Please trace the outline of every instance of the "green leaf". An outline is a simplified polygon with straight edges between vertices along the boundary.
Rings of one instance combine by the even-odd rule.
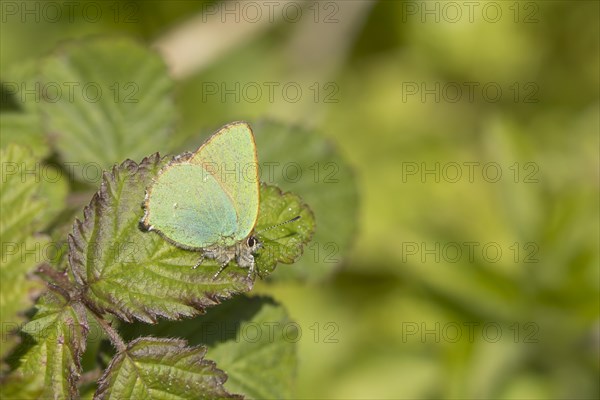
[[[49,147],[45,142],[42,130],[40,126],[38,116],[30,112],[22,111],[12,111],[8,112],[0,112],[0,140],[3,148],[10,144],[17,144],[29,147],[37,157],[45,157],[49,152]]]
[[[272,272],[278,262],[289,264],[293,263],[303,254],[303,245],[311,241],[315,228],[315,220],[312,212],[299,196],[292,193],[284,193],[278,188],[274,186],[269,186],[263,183],[260,188],[260,211],[255,230],[264,247],[256,254],[256,266],[260,275],[265,276]],[[299,220],[286,223],[297,216],[301,216]],[[274,227],[279,224],[284,225]]]
[[[40,288],[39,284],[26,279],[26,275],[38,264],[43,261],[44,249],[48,249],[49,239],[44,235],[36,234],[42,229],[47,217],[48,202],[40,193],[42,185],[39,174],[25,172],[34,170],[39,164],[28,149],[13,144],[0,151],[2,162],[2,171],[0,185],[0,207],[2,211],[0,217],[1,256],[0,271],[0,312],[3,335],[16,328],[22,320],[20,313],[33,305],[27,293]],[[0,355],[4,355],[15,343],[11,337],[7,342],[3,343]]]
[[[44,117],[45,131],[54,139],[53,144],[62,157],[62,161],[70,163],[78,173],[79,180],[84,177],[83,171],[91,164],[102,169],[108,168],[115,163],[128,158],[139,159],[160,149],[169,142],[168,135],[174,122],[174,105],[171,97],[172,83],[167,74],[166,68],[160,58],[140,44],[129,39],[112,37],[93,39],[69,43],[43,62],[41,72],[42,84],[47,90],[40,107]]]
[[[290,320],[284,308],[269,297],[261,296],[239,296],[224,302],[218,307],[210,308],[205,315],[182,321],[162,321],[155,325],[147,325],[138,323],[122,326],[123,336],[132,338],[138,335],[174,336],[186,338],[192,345],[205,344],[208,348],[208,357],[216,362],[220,369],[226,372],[229,377],[224,387],[231,393],[243,394],[247,398],[291,398],[297,363],[296,345],[301,333],[297,324]]]
[[[252,124],[256,139],[261,170],[261,180],[298,194],[311,208],[318,223],[318,228],[305,256],[299,259],[293,268],[282,269],[272,277],[276,279],[287,278],[300,278],[314,281],[323,279],[331,274],[343,260],[346,253],[350,250],[353,238],[357,228],[358,190],[353,170],[337,149],[319,133],[305,129],[289,127],[279,123],[266,121]]]
[[[34,61],[20,63],[14,67],[9,67],[2,77],[1,87],[0,128],[0,146],[4,148],[11,144],[17,144],[29,147],[35,156],[41,158],[45,157],[49,154],[50,148],[42,128],[39,112],[39,105],[41,98],[41,84],[36,80],[37,66]]]
[[[214,362],[205,360],[206,348],[202,347],[187,347],[186,341],[174,339],[162,339],[150,337],[143,337],[130,342],[126,349],[115,356],[99,382],[99,386],[95,395],[95,399],[120,399],[124,398],[141,399],[195,399],[240,398],[230,394],[222,387],[227,375],[215,367]]]
[[[236,322],[238,327],[235,337],[228,340],[216,343],[209,348],[208,354],[230,377],[224,386],[233,393],[239,393],[250,399],[263,399],[267,398],[286,399],[292,398],[292,393],[297,361],[296,348],[295,342],[300,338],[301,333],[298,325],[290,320],[283,308],[271,299],[262,297],[256,297],[248,299],[242,299],[227,309],[218,308],[214,310],[219,316],[218,323],[215,319],[211,321],[218,327],[230,326]],[[251,319],[235,320],[239,313],[234,311],[238,308],[244,309],[250,307],[258,309]],[[243,306],[242,300],[249,304]]]
[[[181,249],[171,244],[155,233],[140,230],[139,222],[143,215],[142,204],[146,189],[161,168],[168,160],[155,155],[143,160],[139,165],[129,160],[105,174],[100,190],[84,210],[84,219],[75,223],[73,233],[69,238],[69,260],[76,282],[86,288],[86,296],[97,309],[110,312],[127,321],[135,319],[147,322],[155,322],[158,316],[171,319],[195,315],[233,294],[251,290],[252,280],[248,279],[248,269],[238,268],[233,261],[215,280],[213,276],[220,267],[215,260],[205,259],[197,269],[192,268],[200,259],[202,253]],[[298,247],[301,242],[293,238],[277,238],[278,234],[297,235],[303,243],[310,237],[313,225],[310,212],[296,196],[262,186],[260,226],[288,218],[288,214],[280,207],[287,207],[293,216],[300,214],[304,217],[300,224],[289,224],[283,231],[278,228],[268,232],[267,240],[281,239],[283,244],[291,244],[293,252],[284,253],[276,243],[267,241],[265,251],[258,256],[258,266],[270,271],[276,262],[290,262],[302,250]],[[294,226],[301,228],[300,232],[294,232]]]
[[[88,326],[85,309],[81,303],[73,302],[68,302],[61,296],[53,292],[48,292],[40,299],[36,305],[37,310],[32,320],[25,325],[22,330],[22,342],[10,359],[15,369],[8,378],[8,384],[3,390],[3,398],[23,398],[24,396],[38,398],[73,398],[77,396],[77,384],[81,371],[80,358],[85,349]]]

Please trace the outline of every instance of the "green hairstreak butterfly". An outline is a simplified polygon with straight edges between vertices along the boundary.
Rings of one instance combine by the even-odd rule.
[[[176,157],[162,169],[147,190],[143,206],[145,211],[141,224],[147,230],[156,232],[173,244],[184,249],[202,251],[202,258],[196,266],[200,265],[205,257],[216,260],[221,266],[215,277],[234,259],[240,267],[249,268],[249,276],[253,274],[255,267],[254,255],[263,245],[253,233],[257,220],[259,208],[259,191],[258,164],[255,140],[250,126],[244,122],[234,122],[223,127],[212,136],[195,152]]]

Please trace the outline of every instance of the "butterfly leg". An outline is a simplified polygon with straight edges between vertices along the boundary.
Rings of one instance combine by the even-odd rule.
[[[253,259],[249,267],[248,278],[249,279],[250,279],[254,276],[255,268],[255,264]]]
[[[218,251],[210,253],[208,257],[214,258],[220,265],[219,269],[213,276],[213,280],[217,278],[221,272],[225,269],[234,256],[232,252],[225,250],[218,250]]]
[[[221,272],[225,269],[228,264],[228,262],[224,263],[223,263],[220,268],[213,276],[213,280],[215,280]]]
[[[248,268],[248,278],[250,279],[254,276],[255,268],[255,262],[254,258],[252,254],[242,253],[237,255],[237,259],[238,265],[243,268]]]
[[[203,254],[200,259],[192,268],[195,269],[202,264],[205,258]]]

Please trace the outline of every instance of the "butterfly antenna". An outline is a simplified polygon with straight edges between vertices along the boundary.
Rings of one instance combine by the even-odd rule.
[[[299,220],[302,217],[298,215],[298,216],[295,217],[287,221],[280,223],[279,223],[268,228],[266,228],[260,231],[256,232],[257,234],[273,229],[286,224]]]

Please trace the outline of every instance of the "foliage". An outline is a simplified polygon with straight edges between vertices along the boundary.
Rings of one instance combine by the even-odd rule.
[[[85,168],[69,174],[68,166],[92,164],[103,169],[122,157],[140,158],[165,141],[175,115],[167,74],[159,59],[140,44],[125,38],[98,38],[68,44],[41,61],[39,77],[33,68],[22,73],[24,79],[41,82],[46,88],[50,83],[94,82],[100,94],[109,92],[114,82],[134,81],[142,100],[100,97],[97,101],[81,96],[56,100],[46,93],[42,102],[10,110],[3,126],[2,173],[2,237],[1,302],[3,327],[11,323],[13,329],[29,305],[27,293],[48,286],[50,290],[37,299],[31,318],[2,350],[7,363],[2,379],[2,398],[74,398],[94,390],[96,399],[132,397],[231,398],[291,395],[291,376],[297,362],[293,343],[272,338],[260,343],[244,343],[242,338],[230,343],[188,346],[177,332],[166,332],[163,337],[132,337],[125,343],[117,327],[117,321],[155,323],[161,318],[171,320],[193,317],[235,295],[251,290],[255,279],[273,273],[278,263],[294,264],[313,235],[315,223],[313,213],[298,195],[261,183],[259,216],[256,226],[264,246],[256,254],[258,276],[250,276],[233,261],[216,279],[212,277],[220,267],[215,260],[206,259],[198,269],[193,269],[201,253],[181,249],[153,233],[140,229],[145,191],[170,158],[155,154],[144,157],[139,163],[128,159],[102,173],[100,187],[74,224],[67,240],[61,238],[71,213],[63,213],[68,180],[74,188],[92,186],[94,182],[86,182]],[[289,321],[285,311],[273,300],[262,298],[259,303],[249,300],[257,312],[256,323]],[[85,354],[91,328],[100,328],[116,350],[115,354],[92,342],[89,350],[95,357]],[[227,373],[205,357],[208,350],[235,377],[226,387]],[[254,348],[262,349],[249,365],[244,354]],[[95,376],[104,369],[95,389],[86,376]],[[267,229],[297,216],[301,219],[276,229]],[[37,264],[37,279],[26,279]],[[52,152],[57,157],[52,161],[41,159]],[[245,308],[245,303],[237,300],[234,310]],[[261,365],[260,375],[254,374],[253,364]],[[52,258],[44,250],[52,244]],[[36,249],[30,257],[25,257],[29,248]],[[40,131],[47,140],[37,140]],[[20,136],[31,140],[12,140]],[[39,113],[42,118],[29,118]]]
[[[66,200],[54,184],[35,183],[35,195],[22,197],[24,209],[40,201],[43,221],[18,230],[18,236],[62,249],[51,264],[62,270],[67,266],[67,234],[102,182],[101,170],[130,157],[137,163],[153,153],[175,154],[196,149],[217,127],[234,120],[249,120],[255,131],[264,182],[300,196],[312,209],[317,226],[313,240],[293,266],[266,272],[265,280],[256,280],[252,291],[276,299],[275,306],[303,332],[296,343],[287,343],[296,374],[288,366],[269,376],[286,387],[271,397],[287,397],[288,379],[294,382],[293,398],[600,398],[600,347],[598,343],[600,312],[598,173],[600,5],[597,1],[457,2],[359,1],[314,2],[310,1],[264,5],[261,17],[253,21],[256,2],[245,2],[244,14],[220,13],[220,1],[149,2],[138,0],[119,3],[83,0],[77,4],[71,19],[66,4],[60,20],[6,12],[0,30],[2,97],[0,107],[0,145],[6,153],[10,143],[23,145],[45,171],[60,171],[69,183]],[[43,95],[34,96],[35,83],[65,68],[64,62],[40,63],[40,58],[66,40],[110,33],[130,34],[161,52],[173,79],[155,77],[165,90],[164,99],[138,99],[177,109],[178,118],[144,114],[140,120],[125,119],[85,125],[124,131],[120,122],[130,123],[138,142],[105,143],[117,159],[94,154],[106,167],[91,164],[42,126]],[[105,314],[126,343],[142,336],[186,338],[186,347],[207,346],[206,357],[231,376],[223,386],[231,393],[266,379],[269,358],[251,359],[256,368],[242,380],[226,369],[247,369],[210,351],[221,342],[241,350],[252,342],[236,342],[238,329],[217,330],[219,321],[232,321],[250,332],[260,315],[266,301],[236,296],[196,317],[175,321],[157,318],[156,326],[135,319],[131,324]],[[32,254],[24,259],[8,257],[18,279],[4,279],[5,263],[2,259],[2,323],[9,319],[11,332],[33,317],[25,312],[43,285],[25,276],[35,265]],[[92,399],[99,377],[115,355],[94,315],[87,314],[89,329],[79,385],[81,397]],[[316,160],[326,176],[329,161],[337,163],[339,183],[314,182]],[[157,71],[165,68],[145,45],[134,52],[154,59],[147,65]],[[483,166],[499,167],[503,174],[498,182],[486,181]],[[3,389],[17,386],[25,398],[26,382],[3,379]],[[18,336],[10,334],[2,346],[3,356],[14,349]],[[65,104],[57,116],[56,127],[79,120],[62,121],[72,110]],[[502,248],[502,259],[495,261],[481,247]],[[155,122],[157,130],[140,133],[144,118]],[[140,78],[139,93],[151,93],[151,83]],[[122,84],[136,81],[110,67]],[[117,117],[113,103],[97,114]],[[303,178],[296,180],[294,162],[301,166]],[[84,11],[102,10],[98,21]],[[95,76],[75,65],[82,77]],[[466,244],[478,243],[472,257]],[[11,359],[1,368],[18,368]],[[228,267],[228,277],[242,271]],[[182,75],[181,63],[192,62]],[[281,389],[270,379],[268,388]],[[455,181],[457,164],[462,175]]]

